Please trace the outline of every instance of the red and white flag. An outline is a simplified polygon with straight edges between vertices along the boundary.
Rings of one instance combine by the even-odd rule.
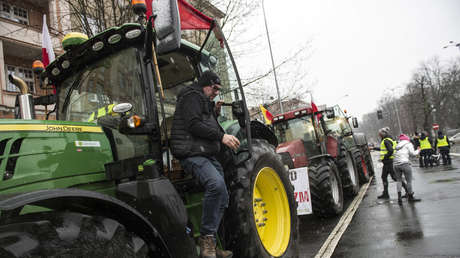
[[[316,104],[314,103],[312,94],[310,92],[311,102],[312,112],[315,113],[319,111]],[[316,116],[317,120],[319,120],[322,116],[322,114],[321,113],[317,113]]]
[[[55,57],[54,51],[52,45],[51,37],[50,36],[46,22],[46,15],[43,15],[43,19],[42,38],[42,61],[45,67],[47,67],[50,63],[54,61]]]

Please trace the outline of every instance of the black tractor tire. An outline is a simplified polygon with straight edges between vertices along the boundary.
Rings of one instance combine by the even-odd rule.
[[[350,151],[353,157],[354,162],[357,169],[359,173],[359,181],[361,185],[367,183],[369,180],[370,176],[366,167],[366,170],[363,166],[363,158],[360,150],[358,149],[360,148],[352,148]]]
[[[308,172],[310,184],[311,199],[312,203],[313,214],[319,217],[332,217],[342,213],[343,211],[343,204],[344,200],[343,195],[342,184],[338,169],[334,163],[330,158],[323,157],[316,160],[313,160],[308,168]]]
[[[337,167],[340,173],[341,178],[342,182],[343,192],[346,197],[352,197],[357,195],[359,191],[360,187],[359,180],[359,173],[351,155],[351,153],[346,150],[344,146],[341,146],[339,154],[336,160]]]
[[[297,204],[294,198],[293,186],[290,182],[288,172],[282,162],[280,155],[276,154],[274,146],[269,144],[266,140],[258,139],[253,139],[251,158],[236,168],[228,179],[229,185],[230,197],[229,206],[225,213],[225,216],[223,221],[225,230],[225,248],[233,251],[233,257],[258,258],[281,257],[298,257],[298,229]],[[262,199],[258,200],[254,197],[256,179],[262,172],[266,168],[275,172],[284,189],[286,198],[281,210],[289,214],[289,224],[285,229],[284,239],[287,246],[280,248],[278,254],[271,253],[265,247],[258,232],[259,222],[264,224],[260,230],[267,230],[271,227],[270,222],[266,217],[261,221],[256,222],[256,218],[254,212],[260,209],[259,204],[266,209],[262,214],[278,214],[281,205],[274,209],[273,203],[264,203]],[[276,240],[283,239],[283,234],[279,231],[274,230]],[[270,191],[282,191],[282,189],[275,188]],[[276,225],[276,219],[272,218]],[[283,192],[279,192],[283,197]]]
[[[0,225],[0,257],[149,257],[149,249],[145,241],[133,233],[129,232],[125,227],[116,221],[108,218],[97,216],[91,216],[79,213],[67,212],[43,212],[23,215],[6,222],[7,224]]]

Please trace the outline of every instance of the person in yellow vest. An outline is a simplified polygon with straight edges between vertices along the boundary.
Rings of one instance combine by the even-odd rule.
[[[442,157],[443,163],[443,165],[451,165],[450,150],[450,144],[449,140],[446,135],[443,135],[442,131],[438,131],[438,136],[435,141],[435,146],[437,150],[439,150],[440,153]]]
[[[425,132],[422,132],[419,140],[421,152],[420,150],[420,157],[419,159],[420,163],[420,167],[429,167],[427,166],[433,167],[433,165],[432,161],[430,157],[433,151],[432,148],[431,141],[427,135],[429,135]]]
[[[394,171],[393,164],[394,155],[393,154],[396,146],[396,142],[391,137],[389,133],[390,129],[387,127],[379,129],[379,136],[382,140],[381,141],[380,147],[375,147],[374,150],[380,150],[380,160],[383,164],[382,173],[381,177],[382,179],[384,189],[382,195],[378,196],[379,199],[389,199],[388,186],[388,175],[390,175],[393,180],[397,181]],[[407,195],[407,187],[405,182],[402,182],[402,185],[406,191]]]

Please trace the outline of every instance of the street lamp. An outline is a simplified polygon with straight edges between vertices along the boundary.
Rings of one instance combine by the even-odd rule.
[[[401,88],[401,85],[400,87],[396,87],[386,90],[390,90],[392,92],[391,94],[393,102],[393,108],[395,109],[398,125],[399,129],[399,133],[401,136],[402,132],[402,129],[399,115],[399,111],[395,102],[396,102],[396,98],[394,96],[394,91]]]
[[[281,114],[282,113],[284,113],[282,103],[281,101],[280,94],[277,77],[276,73],[276,69],[273,56],[271,45],[268,28],[265,12],[264,4],[264,0],[262,2],[262,7],[265,25],[266,33],[269,46],[271,60],[273,72],[274,74],[275,83],[277,92],[278,100]]]

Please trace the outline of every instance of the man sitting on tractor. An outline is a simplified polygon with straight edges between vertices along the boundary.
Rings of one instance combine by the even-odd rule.
[[[201,257],[209,258],[222,257],[232,257],[232,252],[216,249],[216,234],[225,209],[228,205],[229,198],[224,178],[222,166],[215,157],[220,151],[221,143],[235,150],[239,147],[240,143],[238,139],[232,135],[225,134],[218,122],[217,117],[220,112],[222,102],[213,103],[213,99],[217,96],[221,88],[219,76],[211,71],[205,71],[197,82],[184,88],[178,95],[171,133],[171,147],[173,155],[178,158],[185,171],[193,175],[205,189],[203,204],[203,212],[200,230],[200,249]]]

